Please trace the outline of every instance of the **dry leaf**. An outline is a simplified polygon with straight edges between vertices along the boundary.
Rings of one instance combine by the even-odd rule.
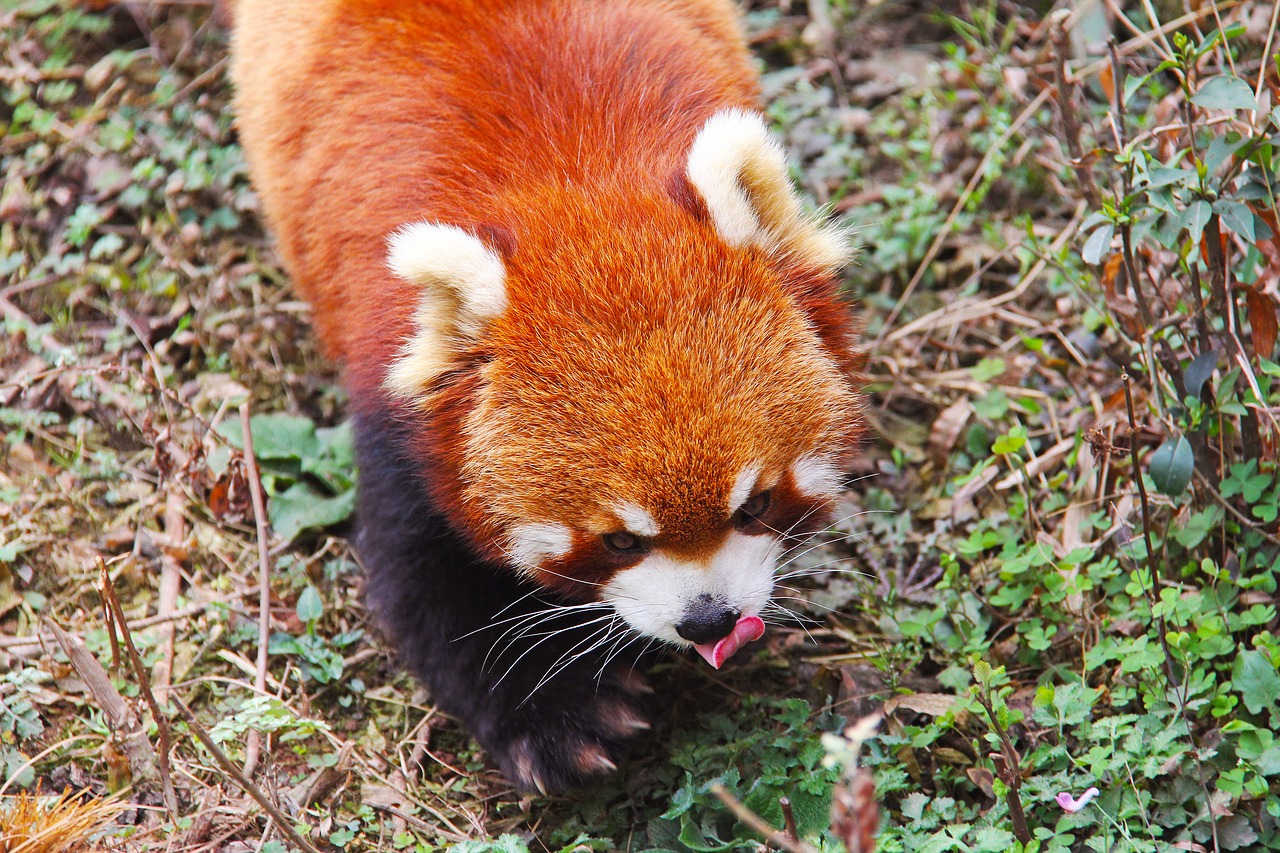
[[[1252,342],[1255,354],[1260,358],[1270,358],[1274,351],[1279,325],[1277,318],[1277,306],[1274,300],[1255,288],[1248,288],[1245,292],[1247,314],[1252,333]]]
[[[966,769],[966,774],[970,781],[990,798],[995,796],[993,784],[994,780],[994,774],[988,769],[981,767],[971,767]]]
[[[223,521],[239,521],[248,517],[252,507],[250,491],[242,455],[237,455],[231,461],[226,470],[215,482],[209,491],[206,503],[209,510],[214,517]]]
[[[1116,100],[1116,95],[1114,81],[1114,74],[1111,64],[1104,64],[1099,74],[1099,82],[1108,99],[1108,102],[1114,104]]]
[[[930,429],[927,445],[930,455],[936,459],[943,460],[955,446],[972,413],[972,403],[966,398],[962,398],[944,409],[935,420]]]
[[[895,696],[889,699],[885,706],[885,715],[892,714],[898,707],[933,716],[940,716],[950,711],[957,701],[957,697],[950,694],[928,693],[917,693]]]

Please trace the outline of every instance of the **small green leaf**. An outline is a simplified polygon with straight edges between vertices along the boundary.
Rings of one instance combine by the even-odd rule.
[[[1186,229],[1194,240],[1199,238],[1208,222],[1212,213],[1212,208],[1208,201],[1196,200],[1189,205],[1177,219],[1179,228]]]
[[[1003,358],[984,358],[968,370],[971,376],[976,382],[986,383],[1005,372],[1007,366]]]
[[[66,240],[73,246],[80,248],[86,243],[94,228],[106,219],[103,211],[91,203],[81,203],[66,221]]]
[[[1180,436],[1176,439],[1166,440],[1151,456],[1148,469],[1152,481],[1161,492],[1170,496],[1176,496],[1185,490],[1191,479],[1194,469],[1194,456],[1190,445],[1184,437]]]
[[[1100,211],[1095,211],[1087,216],[1081,225],[1079,230],[1083,233],[1091,230],[1101,225],[1112,221],[1106,212]]]
[[[1255,504],[1275,481],[1274,475],[1266,472],[1259,472],[1256,458],[1239,463],[1232,463],[1229,467],[1229,475],[1223,478],[1220,488],[1220,494],[1226,499],[1240,494],[1246,503]]]
[[[1109,256],[1111,243],[1114,233],[1114,225],[1106,224],[1095,230],[1087,240],[1082,251],[1082,257],[1085,262],[1092,265],[1099,264],[1105,257]]]
[[[681,827],[679,841],[687,848],[698,853],[718,853],[732,849],[732,843],[721,842],[717,839],[709,839],[702,829],[689,814],[685,814],[680,817]]]
[[[980,416],[994,421],[1004,417],[1008,411],[1010,404],[1007,394],[1000,388],[995,388],[983,396],[973,400],[973,408]]]
[[[1255,243],[1257,239],[1254,214],[1245,204],[1234,200],[1220,200],[1213,205],[1213,209],[1218,213],[1224,226],[1231,231],[1243,237],[1250,243]]]
[[[18,787],[22,788],[29,787],[35,780],[35,769],[32,762],[28,760],[26,755],[19,751],[6,749],[0,753],[0,773],[4,774],[5,778]]]
[[[296,607],[296,613],[301,622],[308,624],[317,620],[323,615],[324,609],[323,602],[319,593],[314,586],[308,585],[300,595]]]
[[[1232,685],[1240,694],[1247,708],[1251,713],[1258,714],[1267,708],[1273,707],[1280,703],[1280,675],[1275,667],[1261,651],[1250,650],[1241,653],[1234,662],[1232,673]]]
[[[1212,139],[1204,156],[1203,163],[1207,173],[1212,174],[1232,155],[1248,142],[1249,138],[1233,132],[1225,136],[1217,136]]]
[[[1197,547],[1215,531],[1221,526],[1223,511],[1216,505],[1192,514],[1182,527],[1175,529],[1171,531],[1172,536],[1180,545],[1189,550]]]
[[[1199,178],[1194,170],[1184,168],[1154,167],[1149,173],[1147,189],[1154,189],[1176,184],[1194,186]]]
[[[1191,99],[1192,103],[1208,109],[1237,110],[1256,110],[1256,100],[1253,92],[1249,85],[1239,78],[1228,75],[1220,75],[1207,79]]]
[[[1217,366],[1221,352],[1216,349],[1211,349],[1197,355],[1187,366],[1184,372],[1185,392],[1190,396],[1199,398],[1205,382],[1211,377]]]
[[[1234,22],[1222,27],[1218,27],[1209,32],[1199,44],[1194,47],[1195,56],[1202,56],[1220,42],[1224,42],[1237,37],[1246,31],[1245,25],[1240,22]]]
[[[921,792],[916,791],[909,794],[902,799],[900,808],[904,817],[912,821],[917,821],[921,819],[929,802],[928,796]]]
[[[1133,95],[1151,79],[1151,74],[1137,76],[1130,76],[1125,78],[1123,89],[1123,103],[1127,105],[1131,102]]]
[[[272,526],[277,534],[288,541],[295,540],[304,530],[325,528],[347,520],[354,513],[356,490],[347,491],[333,497],[325,497],[314,489],[302,483],[296,483],[284,492],[271,498],[268,509]]]
[[[1025,427],[1019,426],[1012,428],[1006,435],[998,436],[992,446],[992,453],[1003,455],[1015,453],[1025,446],[1027,438]]]
[[[254,415],[250,422],[256,457],[263,459],[305,459],[317,453],[316,429],[313,423],[305,417],[280,413]]]
[[[259,459],[296,460],[309,458],[317,453],[316,426],[305,417],[283,413],[270,413],[253,416],[250,421],[255,457]],[[223,421],[218,430],[236,449],[244,447],[240,420]]]
[[[18,555],[33,546],[28,544],[24,544],[17,540],[6,543],[0,540],[0,564],[12,563],[16,560]]]

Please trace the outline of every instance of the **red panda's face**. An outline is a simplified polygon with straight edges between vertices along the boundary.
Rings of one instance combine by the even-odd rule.
[[[393,239],[391,266],[402,276],[425,283],[418,336],[408,343],[388,379],[389,389],[426,407],[433,399],[422,391],[464,358],[475,372],[466,411],[455,423],[460,512],[487,540],[477,544],[538,583],[581,601],[606,601],[631,628],[647,636],[705,651],[766,609],[786,538],[823,524],[842,482],[841,468],[859,431],[859,398],[848,369],[844,330],[830,334],[831,315],[817,316],[792,283],[797,270],[831,267],[833,238],[802,217],[786,183],[780,153],[731,138],[748,159],[734,168],[709,168],[698,148],[721,116],[741,133],[744,114],[723,114],[711,120],[690,153],[689,178],[711,215],[700,220],[671,198],[631,198],[625,211],[563,188],[520,202],[555,226],[513,228],[515,249],[504,257],[459,229],[424,223],[401,230]]]
[[[838,487],[857,416],[857,398],[848,378],[784,287],[778,272],[755,252],[710,251],[682,245],[678,262],[641,251],[624,253],[625,265],[543,253],[538,269],[577,283],[574,299],[562,295],[553,315],[523,303],[537,287],[520,288],[513,279],[508,312],[489,327],[479,397],[465,421],[466,461],[461,473],[469,501],[495,520],[501,547],[513,565],[541,583],[576,598],[608,600],[629,625],[644,634],[679,644],[720,639],[740,616],[759,615],[768,601],[784,537],[821,524]],[[721,281],[705,285],[705,269],[715,269]]]

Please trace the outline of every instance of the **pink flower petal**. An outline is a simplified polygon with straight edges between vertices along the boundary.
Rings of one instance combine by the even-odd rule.
[[[1077,813],[1083,809],[1093,798],[1099,795],[1099,789],[1095,787],[1090,787],[1081,795],[1079,799],[1074,798],[1069,792],[1061,792],[1056,795],[1055,800],[1060,807],[1065,811],[1072,814]]]

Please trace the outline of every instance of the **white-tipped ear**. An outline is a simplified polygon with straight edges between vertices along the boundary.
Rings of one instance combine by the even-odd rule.
[[[396,275],[412,283],[443,290],[457,306],[455,322],[459,330],[471,336],[476,335],[488,321],[502,313],[506,307],[505,269],[500,258],[474,236],[454,226],[423,222],[403,226],[389,237],[388,265]]]
[[[757,245],[771,252],[792,255],[806,262],[832,270],[847,263],[852,253],[847,235],[839,229],[826,227],[805,213],[789,179],[785,153],[759,115],[740,109],[725,109],[712,116],[700,130],[690,150],[687,165],[687,177],[702,198],[721,237],[732,246]]]
[[[413,336],[402,347],[385,380],[385,387],[398,398],[411,399],[420,397],[428,384],[448,368],[458,350],[477,339],[487,324],[506,310],[505,268],[499,256],[471,234],[453,226],[422,222],[403,226],[389,237],[388,267],[400,278],[422,287]]]

